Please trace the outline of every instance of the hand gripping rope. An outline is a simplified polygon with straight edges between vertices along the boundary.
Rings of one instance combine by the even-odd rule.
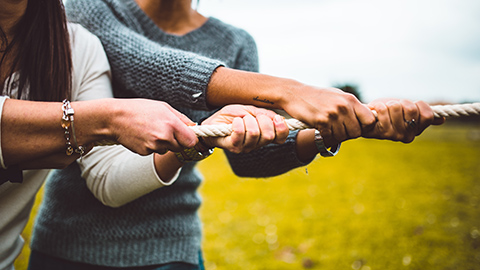
[[[437,105],[431,106],[434,113],[434,117],[437,118],[445,117],[446,118],[455,118],[471,116],[477,115],[476,116],[480,115],[480,103],[472,103],[468,104],[442,105]],[[230,135],[232,131],[232,124],[228,125],[207,125],[191,126],[196,135],[200,137],[222,137]],[[287,127],[288,125],[289,130],[300,130],[304,129],[313,128],[306,124],[296,119],[290,118],[292,119],[286,119]]]

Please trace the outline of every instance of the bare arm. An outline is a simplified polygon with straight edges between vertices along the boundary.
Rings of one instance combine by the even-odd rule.
[[[82,176],[86,181],[88,187],[97,199],[107,206],[118,207],[163,186],[172,184],[176,179],[179,170],[183,165],[172,151],[162,155],[156,153],[152,156],[140,157],[122,147],[116,146],[95,147],[79,164],[82,171]],[[237,152],[247,152],[273,142],[283,143],[288,133],[288,128],[281,117],[277,116],[273,111],[257,108],[251,106],[231,105],[225,107],[204,121],[205,124],[232,124],[234,132],[229,136],[218,138],[205,138],[205,143],[212,147],[218,147]],[[196,149],[204,149],[204,146],[196,145]]]
[[[75,125],[77,141],[81,145],[88,145],[101,140],[110,140],[117,141],[132,151],[142,155],[169,150],[178,150],[184,147],[190,147],[196,144],[197,140],[196,136],[186,125],[192,121],[163,102],[140,99],[105,99],[99,100],[73,102],[72,106],[75,111]],[[61,111],[61,102],[40,102],[16,100],[6,100],[3,108],[1,124],[1,146],[5,165],[28,163],[40,158],[65,153],[65,143],[64,132],[60,125]],[[59,168],[59,164],[51,165]],[[72,161],[66,160],[67,165]],[[45,164],[45,168],[50,167]]]
[[[207,101],[210,105],[219,106],[231,103],[248,104],[269,108],[282,109],[292,116],[322,131],[322,134],[331,135],[336,141],[342,141],[360,136],[364,130],[371,130],[375,124],[375,119],[369,108],[352,95],[335,88],[321,88],[309,86],[290,79],[279,78],[272,76],[220,67],[213,74],[207,89]]]

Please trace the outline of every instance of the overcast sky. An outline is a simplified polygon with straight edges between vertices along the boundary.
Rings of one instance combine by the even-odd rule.
[[[368,102],[376,98],[393,97],[432,102],[442,101],[455,102],[480,102],[480,0],[300,0],[296,1],[278,0],[201,0],[198,9],[203,15],[212,16],[248,31],[256,39],[260,58],[260,71],[267,74],[295,79],[308,84],[320,86],[328,86],[345,83],[357,84],[360,88],[364,101]]]

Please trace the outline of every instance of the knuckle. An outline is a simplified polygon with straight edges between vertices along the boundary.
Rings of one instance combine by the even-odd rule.
[[[259,138],[261,134],[259,130],[251,130],[253,131],[249,131],[249,133],[251,137],[257,139]]]
[[[379,104],[379,106],[375,107],[375,111],[376,110],[378,114],[386,114],[388,112],[388,108],[385,106],[383,105],[385,104]]]
[[[232,143],[232,149],[237,149],[242,147],[242,142],[238,140],[232,140],[231,145]]]
[[[331,111],[327,112],[328,118],[328,119],[332,121],[332,120],[334,121],[338,119],[339,119],[339,113],[337,113],[341,110],[336,110],[338,111]]]
[[[356,96],[351,93],[345,93],[345,99],[350,103],[355,103],[359,102],[359,101]]]
[[[402,109],[402,106],[400,102],[396,100],[391,100],[393,101],[389,101],[386,105],[390,108],[394,110],[398,110]]]
[[[404,109],[405,114],[411,115],[415,115],[417,112],[416,106],[405,106]]]
[[[263,139],[269,142],[272,142],[276,138],[274,133],[272,132],[271,134],[270,132],[262,135]]]

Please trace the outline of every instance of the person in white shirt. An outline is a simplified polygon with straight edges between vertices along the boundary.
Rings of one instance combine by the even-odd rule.
[[[46,178],[51,168],[63,168],[91,150],[95,143],[106,140],[110,143],[123,144],[114,147],[130,153],[132,162],[154,176],[156,188],[169,183],[158,175],[166,166],[161,166],[164,160],[173,158],[163,154],[168,150],[177,151],[198,146],[199,140],[188,126],[195,124],[165,102],[142,99],[113,99],[110,67],[99,39],[80,25],[66,22],[62,1],[14,1],[0,0],[0,86],[0,179],[0,269],[11,269],[24,244],[20,234],[26,225],[37,192]],[[252,147],[275,141],[280,142],[286,138],[288,130],[284,122],[273,124],[274,112],[256,108],[254,113],[262,114],[261,123],[251,114],[247,112],[250,108],[240,106],[234,116],[227,121],[234,121],[242,127],[236,130],[234,141],[238,144],[238,151],[243,151],[242,142],[253,138],[245,132],[251,129],[259,134]],[[231,147],[233,135],[229,138],[218,138],[216,146]],[[69,121],[62,121],[62,110]],[[172,179],[179,169],[173,168]],[[36,18],[48,25],[38,23]],[[267,134],[270,139],[262,140]],[[73,102],[61,101],[67,98]]]

